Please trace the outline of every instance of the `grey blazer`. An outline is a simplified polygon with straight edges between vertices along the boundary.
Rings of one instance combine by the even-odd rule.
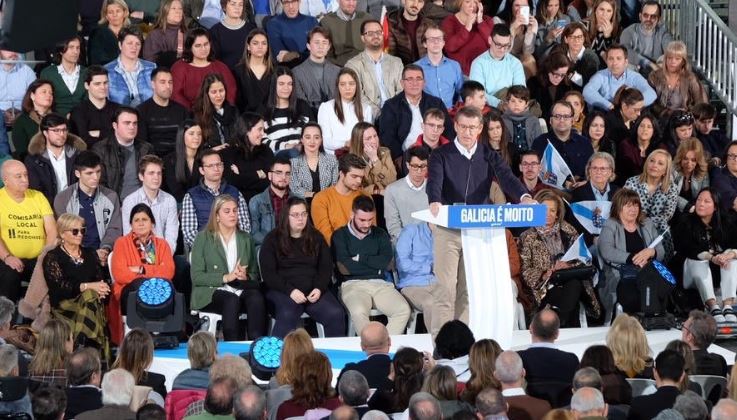
[[[305,155],[301,154],[291,159],[291,174],[290,189],[293,195],[304,198],[306,192],[312,191],[313,187],[311,173]],[[321,152],[319,155],[318,167],[320,183],[320,190],[322,190],[336,184],[338,179],[338,162],[334,155]]]
[[[709,186],[710,184],[709,174],[707,172],[700,180],[692,176],[691,187],[691,193],[694,198],[694,202],[698,193],[701,189]],[[673,173],[673,182],[677,185],[679,193],[680,194],[683,185],[684,179],[683,175],[679,172],[675,171]],[[677,199],[677,209],[682,212],[686,211],[685,209],[689,202],[684,198],[679,195]]]

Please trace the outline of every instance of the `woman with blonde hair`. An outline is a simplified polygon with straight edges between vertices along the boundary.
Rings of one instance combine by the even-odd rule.
[[[122,28],[130,26],[130,11],[127,4],[124,0],[104,0],[102,4],[100,18],[98,25],[90,34],[88,42],[88,64],[91,65],[95,64],[104,65],[116,59],[119,54],[119,45],[117,37],[119,32]]]
[[[668,229],[669,223],[676,210],[678,193],[678,186],[673,181],[673,166],[671,156],[666,150],[658,149],[650,153],[645,162],[644,169],[640,175],[629,178],[625,183],[624,187],[638,192],[645,215],[652,220],[659,234],[663,234]],[[666,262],[673,254],[673,242],[670,233],[666,233],[663,242]]]
[[[192,292],[191,309],[207,312],[216,312],[222,315],[223,336],[226,341],[234,341],[242,339],[238,318],[243,311],[247,313],[247,331],[249,340],[255,340],[266,333],[266,313],[264,297],[260,290],[260,278],[254,242],[249,234],[238,229],[238,201],[229,194],[221,194],[213,201],[207,226],[197,236],[192,247],[191,256]]]
[[[672,111],[678,109],[690,109],[694,104],[709,102],[706,92],[691,68],[685,43],[681,41],[672,41],[667,45],[661,63],[659,59],[659,68],[651,73],[648,78],[650,84],[654,87],[658,98],[653,105],[654,113],[665,118]]]
[[[674,168],[673,181],[677,186],[679,193],[677,207],[677,211],[682,212],[687,211],[687,205],[695,200],[699,191],[710,184],[707,161],[702,143],[694,137],[681,141],[675,155],[673,163]]]
[[[153,362],[154,343],[151,335],[145,330],[141,328],[134,328],[125,336],[118,350],[117,358],[113,364],[111,369],[123,369],[131,373],[136,381],[136,385],[151,387],[153,391],[165,398],[167,393],[164,375],[147,371]]]
[[[620,13],[618,3],[614,0],[596,0],[593,5],[593,11],[589,17],[587,22],[588,26],[588,36],[591,41],[591,49],[599,56],[601,65],[605,67],[605,53],[616,41],[619,37],[620,29]]]
[[[52,319],[46,323],[39,333],[35,348],[35,352],[28,368],[30,379],[36,380],[40,382],[53,383],[66,387],[67,381],[65,366],[66,360],[73,350],[73,339],[71,330],[69,326],[64,320],[56,319]]]
[[[615,318],[610,328],[606,338],[606,344],[612,352],[616,366],[621,371],[629,378],[640,378],[653,379],[653,361],[647,339],[643,328],[637,318],[625,314],[621,314]]]
[[[390,150],[380,145],[380,141],[377,130],[372,124],[365,122],[359,122],[353,128],[350,140],[349,152],[361,157],[367,162],[368,166],[366,174],[364,178],[364,193],[372,195],[383,195],[386,187],[397,179],[396,168],[392,160]]]
[[[481,390],[490,387],[497,389],[501,389],[501,385],[494,375],[495,365],[495,360],[503,351],[499,344],[493,339],[482,339],[475,342],[470,348],[468,365],[471,373],[471,377],[466,383],[465,389],[461,395],[461,399],[466,402],[471,404],[475,404],[476,397]]]

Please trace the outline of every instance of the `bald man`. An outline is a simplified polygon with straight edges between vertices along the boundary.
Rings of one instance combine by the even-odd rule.
[[[592,419],[603,418],[607,418],[608,410],[608,406],[605,402],[602,393],[597,389],[589,387],[584,387],[577,390],[573,396],[571,402],[571,410],[576,420],[586,418]]]
[[[579,365],[578,357],[573,353],[562,351],[555,345],[560,329],[560,321],[556,312],[549,309],[543,309],[534,315],[530,327],[531,343],[528,349],[518,352],[523,361],[526,372],[526,379],[528,383],[547,383],[554,382],[570,384]]]
[[[3,162],[0,173],[5,186],[0,189],[0,262],[0,294],[14,301],[20,299],[21,281],[29,281],[38,256],[46,245],[56,244],[57,230],[53,212],[47,200],[41,192],[29,189],[28,173],[24,164],[16,159]]]
[[[361,349],[368,356],[365,360],[355,363],[350,363],[346,364],[338,378],[338,384],[344,371],[355,370],[363,374],[367,380],[370,388],[379,388],[384,385],[391,386],[388,376],[391,363],[391,359],[388,353],[391,346],[391,340],[387,329],[381,322],[371,321],[361,330]]]

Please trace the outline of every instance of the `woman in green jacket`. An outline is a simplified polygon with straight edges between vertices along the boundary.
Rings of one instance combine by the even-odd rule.
[[[24,159],[28,152],[28,147],[31,138],[39,132],[39,126],[42,118],[53,110],[54,106],[54,90],[51,82],[43,79],[35,79],[29,86],[22,102],[23,113],[17,118],[13,128],[13,134],[12,138],[15,149],[14,155],[20,160]]]
[[[213,312],[222,314],[223,333],[225,341],[236,341],[243,338],[238,329],[238,318],[241,313],[246,312],[248,325],[247,329],[248,339],[255,340],[266,333],[266,313],[264,297],[260,290],[259,272],[253,240],[249,234],[238,230],[238,205],[236,199],[229,195],[223,194],[214,199],[207,227],[198,234],[192,247],[191,260],[191,271],[193,288],[191,302],[191,309],[206,312]]]

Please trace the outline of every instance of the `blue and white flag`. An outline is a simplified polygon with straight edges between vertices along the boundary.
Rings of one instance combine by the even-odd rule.
[[[599,235],[604,223],[608,218],[610,213],[611,205],[611,201],[595,201],[582,201],[569,204],[573,214],[579,222],[590,234]]]
[[[579,236],[568,250],[561,259],[561,261],[567,262],[569,261],[578,260],[584,263],[588,263],[592,261],[592,255],[589,250],[584,239],[584,235],[580,234]]]
[[[548,185],[553,186],[559,189],[563,189],[563,185],[568,177],[574,178],[567,164],[549,140],[543,155],[541,164],[542,168],[540,175],[542,182]]]

